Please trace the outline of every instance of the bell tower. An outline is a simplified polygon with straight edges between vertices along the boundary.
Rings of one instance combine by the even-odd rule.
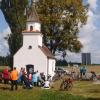
[[[31,5],[27,10],[27,19],[26,30],[31,31],[36,31],[41,32],[41,26],[38,15],[35,8],[35,4],[36,0],[31,0]]]
[[[26,46],[31,45],[33,47],[43,46],[42,45],[42,39],[43,35],[41,33],[41,23],[40,23],[38,15],[35,8],[35,2],[34,4],[35,0],[32,0],[32,4],[31,5],[27,10],[27,19],[26,26],[26,30],[25,30],[22,32],[23,36],[23,46],[24,46],[28,45]]]

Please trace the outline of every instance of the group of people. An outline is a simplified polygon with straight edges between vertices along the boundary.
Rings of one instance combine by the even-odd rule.
[[[19,80],[17,81],[23,83],[25,88],[32,88],[34,86],[43,86],[43,85],[45,81],[45,77],[44,73],[40,73],[39,75],[38,71],[34,72],[30,71],[32,72],[25,72],[25,69],[23,68],[21,68],[19,75]]]
[[[50,76],[47,80],[46,78],[44,74],[45,73],[38,73],[38,71],[34,72],[27,72],[26,73],[25,68],[21,68],[20,72],[18,74],[18,72],[15,67],[14,67],[12,71],[10,73],[8,69],[9,68],[5,68],[3,71],[3,78],[5,86],[7,86],[5,85],[9,83],[10,80],[11,82],[11,90],[15,90],[13,89],[17,90],[18,88],[18,83],[21,83],[22,84],[24,88],[31,89],[34,85],[34,87],[37,86],[43,87],[46,88],[50,88],[50,81],[49,80]]]
[[[72,67],[68,74],[74,79],[72,80],[93,80],[91,81],[97,80],[98,76],[97,76],[95,71],[88,71],[88,67],[84,66],[82,66],[78,68],[76,67]],[[100,78],[99,79],[100,81]]]
[[[3,71],[3,75],[4,83],[5,85],[9,83],[10,80],[11,82],[11,90],[13,90],[15,86],[15,90],[19,89],[18,88],[17,84],[18,76],[18,71],[17,71],[15,66],[11,72],[10,73],[7,66]]]

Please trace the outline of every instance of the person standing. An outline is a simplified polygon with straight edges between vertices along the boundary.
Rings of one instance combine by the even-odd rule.
[[[8,67],[6,67],[3,71],[3,76],[5,87],[6,89],[7,87],[7,85],[9,81],[9,74]]]
[[[28,78],[30,85],[32,85],[32,73],[29,73]]]
[[[18,75],[18,70],[17,72],[16,67],[14,67],[13,71],[11,73],[11,90],[13,90],[14,88],[15,85],[15,89],[16,91],[18,89],[17,85]]]
[[[87,78],[86,73],[87,73],[87,69],[84,65],[83,67],[83,79],[86,79]]]
[[[19,73],[18,82],[18,83],[22,83],[23,81],[22,77],[24,68],[22,66]]]
[[[37,86],[38,78],[37,74],[36,73],[35,71],[32,76],[32,81],[34,86]]]
[[[80,67],[80,79],[82,79],[83,75],[83,67]]]

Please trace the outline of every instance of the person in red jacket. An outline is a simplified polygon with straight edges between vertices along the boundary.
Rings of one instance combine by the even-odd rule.
[[[3,74],[4,84],[8,84],[9,80],[9,71],[7,66],[3,71]]]
[[[3,89],[7,89],[8,88],[7,84],[9,83],[9,79],[10,75],[8,69],[8,67],[6,67],[3,71],[3,75],[2,73],[3,77],[5,86]]]

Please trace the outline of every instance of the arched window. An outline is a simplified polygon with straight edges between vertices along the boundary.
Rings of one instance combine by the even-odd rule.
[[[33,26],[30,26],[30,31],[33,31]]]

